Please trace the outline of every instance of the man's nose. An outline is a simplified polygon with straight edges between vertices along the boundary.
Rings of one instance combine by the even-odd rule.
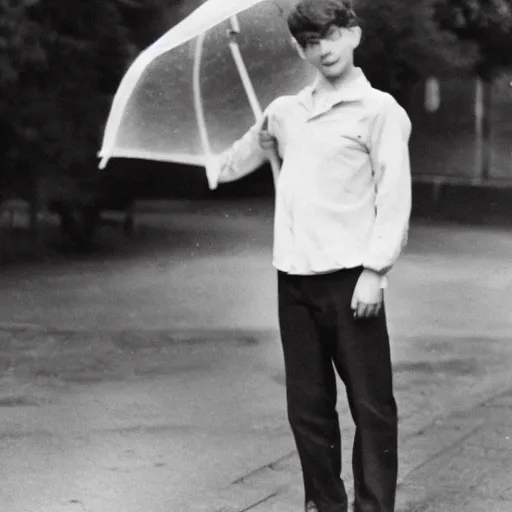
[[[320,54],[322,58],[327,56],[331,54],[331,48],[328,40],[320,39]]]

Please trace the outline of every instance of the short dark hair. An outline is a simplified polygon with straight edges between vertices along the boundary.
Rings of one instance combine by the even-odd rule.
[[[344,28],[348,28],[358,26],[358,21],[355,13],[353,9],[351,0],[301,0],[288,15],[288,27],[293,37],[304,47],[304,35],[313,33],[320,34],[324,33],[330,26],[334,25]]]

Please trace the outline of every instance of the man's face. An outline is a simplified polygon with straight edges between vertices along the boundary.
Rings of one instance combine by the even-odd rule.
[[[331,24],[323,33],[307,33],[302,35],[301,40],[301,56],[316,68],[323,75],[327,78],[334,79],[340,77],[353,66],[353,54],[360,41],[360,30],[358,27],[348,28],[341,28]]]

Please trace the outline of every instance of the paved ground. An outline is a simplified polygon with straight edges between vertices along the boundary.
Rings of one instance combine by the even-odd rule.
[[[270,266],[271,208],[266,204],[193,206],[180,202],[167,214],[140,215],[137,239],[121,245],[113,232],[105,234],[106,251],[52,264],[3,269],[0,278],[0,512],[64,512],[82,510],[94,512],[241,512],[245,510],[285,512],[300,510],[302,495],[298,466],[285,415],[283,373],[275,310],[275,274]],[[501,229],[414,225],[408,250],[393,273],[388,301],[396,386],[401,418],[401,443],[399,511],[512,511],[512,410],[511,340],[512,235]],[[352,427],[342,395],[338,403],[344,432],[345,477],[350,484],[349,457]]]

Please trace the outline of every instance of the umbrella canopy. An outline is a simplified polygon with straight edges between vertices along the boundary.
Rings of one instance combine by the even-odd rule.
[[[295,0],[208,0],[139,55],[125,74],[115,95],[105,130],[100,156],[103,168],[110,157],[128,157],[200,165],[205,165],[210,155],[219,153],[227,148],[249,128],[260,114],[259,106],[265,107],[278,96],[296,93],[312,80],[312,71],[296,53],[286,26],[286,15]]]

